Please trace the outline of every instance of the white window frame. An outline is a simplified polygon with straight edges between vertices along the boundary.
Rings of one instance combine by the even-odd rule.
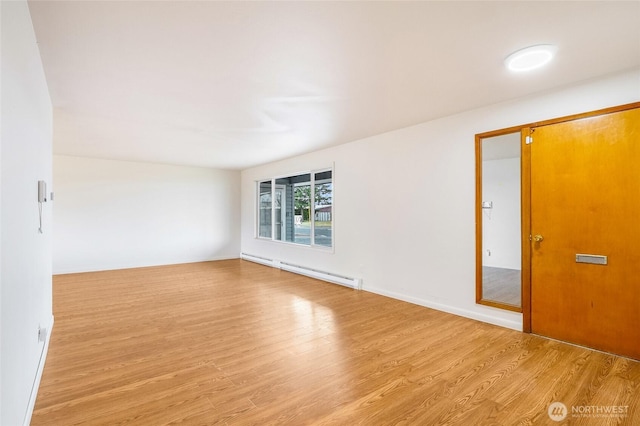
[[[256,217],[254,229],[254,237],[259,240],[305,248],[309,248],[333,252],[335,249],[335,213],[334,201],[335,175],[334,166],[321,168],[293,173],[279,175],[269,178],[259,179],[255,181],[255,187],[256,193],[254,198],[256,202],[254,210]],[[275,202],[275,193],[276,187],[282,186],[275,183],[278,179],[287,178],[294,176],[304,175],[310,174],[310,243],[306,244],[283,240],[277,240],[275,230],[276,224],[275,217],[276,211]],[[326,179],[315,181],[315,174],[320,173],[327,172],[331,171],[332,193],[331,234],[331,246],[315,244],[315,184],[330,181]],[[260,237],[260,183],[271,181],[271,237]]]

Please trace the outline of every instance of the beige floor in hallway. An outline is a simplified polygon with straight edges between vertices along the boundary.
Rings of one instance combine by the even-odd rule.
[[[47,360],[31,425],[158,425],[181,422],[190,425],[332,424],[337,425],[449,424],[470,425],[560,424],[550,420],[547,411],[553,401],[566,404],[569,424],[640,424],[640,363],[447,314],[362,291],[360,292],[244,261],[226,261],[54,276],[54,326]],[[605,417],[573,417],[571,409],[591,407],[614,407],[627,412]]]

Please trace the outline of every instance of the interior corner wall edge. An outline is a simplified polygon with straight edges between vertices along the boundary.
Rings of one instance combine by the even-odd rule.
[[[38,376],[42,370],[45,345],[38,338],[38,326],[50,328],[52,315],[51,272],[52,209],[49,202],[42,205],[42,233],[38,232],[39,225],[37,181],[43,180],[51,184],[52,140],[52,107],[28,8],[27,1],[2,1],[0,7],[2,92],[1,97],[2,112],[1,117],[0,240],[1,249],[0,256],[0,425],[28,425]]]
[[[338,274],[362,278],[363,289],[493,323],[510,326],[522,322],[522,314],[475,304],[475,134],[633,102],[640,101],[640,70],[636,69],[569,87],[478,109],[284,160],[248,169],[242,171],[241,230],[241,251],[257,256],[303,265]],[[334,252],[263,240],[255,238],[256,209],[256,180],[323,167],[334,164]]]
[[[239,182],[241,172],[205,168],[53,155],[53,171],[55,190],[54,213],[53,274],[96,271],[235,258],[239,257],[240,209]]]

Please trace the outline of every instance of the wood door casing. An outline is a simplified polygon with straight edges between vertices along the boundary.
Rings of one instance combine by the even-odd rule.
[[[545,237],[541,243],[531,242],[531,332],[639,359],[640,357],[640,108],[623,111],[535,128],[530,148],[531,162],[531,232]],[[608,265],[576,264],[575,255],[579,253],[608,256]]]

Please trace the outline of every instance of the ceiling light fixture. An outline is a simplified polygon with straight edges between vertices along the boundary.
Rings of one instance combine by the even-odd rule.
[[[521,49],[509,55],[504,61],[506,66],[510,71],[517,72],[524,72],[533,70],[541,67],[550,62],[557,50],[557,46],[548,44],[541,44]]]

